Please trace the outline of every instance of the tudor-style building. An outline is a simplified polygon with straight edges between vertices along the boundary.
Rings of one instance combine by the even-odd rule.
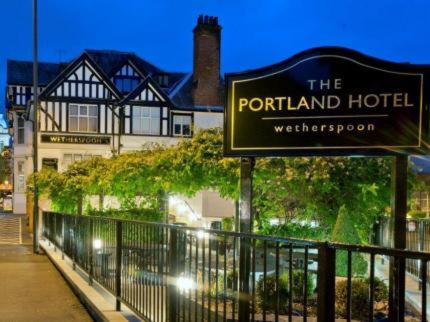
[[[144,144],[150,142],[173,144],[182,138],[192,136],[194,131],[202,128],[223,127],[223,114],[220,72],[220,27],[216,18],[199,16],[197,25],[194,29],[194,67],[192,73],[167,72],[146,61],[133,53],[104,50],[86,50],[72,61],[67,63],[39,63],[39,80],[40,90],[38,167],[51,166],[62,172],[72,162],[95,156],[108,157],[115,153],[141,149]],[[9,60],[7,64],[7,109],[13,137],[14,181],[14,213],[26,213],[26,179],[32,172],[32,68],[31,62]]]

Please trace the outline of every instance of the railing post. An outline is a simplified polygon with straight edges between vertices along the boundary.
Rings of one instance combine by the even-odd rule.
[[[418,249],[419,251],[423,251],[424,249],[424,222],[421,220],[419,220],[418,223]],[[422,281],[420,277],[419,279],[419,290],[423,289],[422,288]],[[422,261],[417,261],[419,264],[419,268],[421,273],[422,265]]]
[[[77,248],[76,244],[77,240],[76,236],[77,234],[77,216],[74,216],[73,219],[73,237],[72,250],[73,248],[72,255],[72,267],[74,271],[76,268],[76,258]]]
[[[122,247],[123,249],[122,242],[123,241],[122,234],[122,221],[117,221],[116,224],[116,261],[115,282],[116,304],[116,311],[120,311],[121,309],[121,278],[122,264]]]
[[[61,246],[62,253],[62,260],[64,260],[64,255],[65,239],[65,217],[62,213],[61,215],[62,221],[62,248]]]
[[[177,278],[178,270],[178,256],[177,252],[178,248],[178,232],[177,228],[170,228],[169,253],[169,272],[167,296],[167,307],[168,313],[165,315],[168,316],[168,321],[172,322],[177,320],[178,307],[177,306],[179,293],[175,282]]]
[[[89,223],[89,234],[88,238],[89,240],[88,244],[89,252],[89,285],[91,286],[93,283],[93,277],[94,271],[93,273],[94,268],[93,257],[94,250],[93,243],[93,219],[92,217],[88,217]]]
[[[392,183],[391,205],[393,222],[393,232],[394,248],[401,249],[406,249],[406,223],[407,201],[407,177],[408,157],[404,155],[399,156],[395,156],[393,160],[391,177]],[[406,263],[405,258],[395,257],[390,259],[389,312],[389,322],[404,322],[405,298],[405,279]]]
[[[57,223],[57,215],[55,215],[57,214],[53,215],[54,220],[53,231],[52,237],[54,246],[54,251],[55,253],[57,249],[56,244],[56,239]],[[42,221],[44,217],[42,215]]]
[[[317,300],[318,304],[317,313],[317,322],[335,322],[335,290],[336,260],[336,250],[327,243],[323,243],[319,248],[318,253],[318,262],[317,279],[318,291]]]

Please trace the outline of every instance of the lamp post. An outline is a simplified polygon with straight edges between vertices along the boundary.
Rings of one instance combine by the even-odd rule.
[[[38,101],[38,57],[37,34],[37,0],[33,0],[33,181],[33,198],[34,196],[33,204],[33,253],[39,253],[39,242],[38,238],[39,228],[38,224],[39,218],[38,195],[37,180],[36,175],[38,171]]]

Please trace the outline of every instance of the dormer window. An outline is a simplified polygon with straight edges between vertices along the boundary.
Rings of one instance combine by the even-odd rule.
[[[168,87],[168,75],[162,74],[157,76],[157,81],[161,88],[162,87]]]
[[[124,93],[128,93],[134,90],[138,85],[140,81],[140,78],[135,76],[114,76],[114,81],[115,85],[120,92]]]

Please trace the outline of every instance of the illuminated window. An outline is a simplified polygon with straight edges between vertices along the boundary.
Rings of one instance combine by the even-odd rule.
[[[134,134],[139,134],[160,135],[160,108],[156,107],[149,107],[133,106],[133,111],[132,130]]]
[[[17,143],[20,144],[24,144],[25,142],[25,121],[23,117],[24,116],[19,116],[17,122]]]
[[[191,116],[189,115],[174,115],[173,118],[173,135],[178,136],[191,136]]]
[[[69,104],[69,131],[74,132],[98,132],[98,106],[85,105]]]

